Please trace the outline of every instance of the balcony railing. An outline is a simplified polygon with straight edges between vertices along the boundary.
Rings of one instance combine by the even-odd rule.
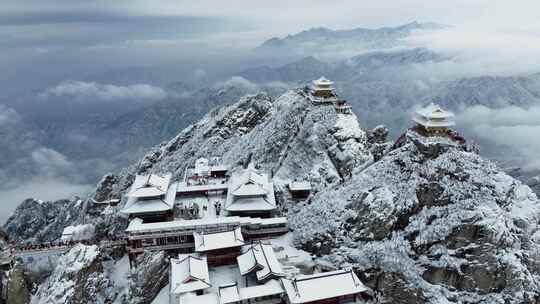
[[[156,245],[144,246],[136,248],[129,246],[127,247],[128,251],[133,253],[137,253],[145,251],[149,251],[170,250],[177,249],[194,248],[195,246],[196,245],[192,242],[188,242],[190,243],[169,244],[163,245]]]

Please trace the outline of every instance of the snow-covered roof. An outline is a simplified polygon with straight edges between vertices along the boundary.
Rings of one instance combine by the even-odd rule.
[[[294,181],[289,183],[289,189],[292,191],[309,191],[312,189],[311,186],[310,182],[306,181]]]
[[[76,227],[74,226],[68,226],[63,229],[62,236],[72,235],[74,232]]]
[[[356,294],[367,291],[367,289],[352,270],[339,270],[335,271],[310,275],[305,275],[292,279],[282,279],[283,286],[291,303],[296,304],[322,300],[348,295]]]
[[[220,303],[223,304],[235,303],[241,301],[239,294],[238,285],[235,283],[231,284],[225,285],[220,286],[218,290],[219,294]]]
[[[141,198],[152,197],[156,197],[160,196],[165,195],[169,187],[172,175],[170,173],[162,177],[156,174],[142,175],[137,175],[134,182],[131,187],[127,195],[129,197]]]
[[[427,118],[435,118],[442,119],[454,117],[454,115],[452,112],[446,111],[439,106],[438,104],[430,103],[429,105],[416,111],[417,114],[423,116]]]
[[[176,184],[172,184],[168,189],[164,197],[159,197],[152,199],[140,199],[136,197],[129,197],[127,202],[121,212],[125,214],[137,214],[142,213],[161,212],[165,211],[172,210],[174,205],[174,201],[176,196]]]
[[[447,119],[441,120],[436,120],[426,119],[425,117],[421,116],[415,116],[414,118],[413,116],[413,121],[425,127],[448,127],[455,126],[455,122],[452,120]]]
[[[250,182],[242,185],[233,192],[233,195],[238,197],[243,196],[263,196],[267,194],[267,191],[259,184],[257,184]]]
[[[265,283],[266,284],[252,286],[239,289],[239,295],[240,299],[244,301],[256,298],[268,296],[277,295],[284,293],[284,290],[281,283],[277,280],[273,279]]]
[[[225,209],[228,211],[270,211],[276,209],[276,207],[273,182],[271,181],[266,173],[261,173],[251,167],[241,172],[235,172],[230,179],[228,194]]]
[[[412,120],[419,124],[426,127],[448,127],[456,125],[453,119],[454,113],[443,110],[438,104],[431,103],[427,107],[417,110]]]
[[[258,225],[270,225],[287,224],[287,217],[267,218],[257,218],[232,216],[230,217],[225,217],[209,218],[190,220],[178,220],[165,222],[145,223],[140,219],[136,218],[131,221],[128,227],[125,231],[129,233],[148,233],[164,231],[190,230],[199,229],[203,229],[206,227],[213,227],[221,225],[249,225],[253,224]]]
[[[213,250],[237,247],[244,245],[244,240],[240,229],[242,228],[238,227],[233,230],[229,231],[213,233],[195,232],[193,234],[195,242],[195,252],[204,252]]]
[[[333,82],[329,80],[323,76],[318,79],[313,81],[313,84],[317,86],[320,85],[324,85],[328,86],[329,85],[333,85]]]
[[[208,159],[204,158],[200,158],[196,160],[195,166],[194,173],[198,175],[203,175],[208,174],[208,173],[210,170],[209,163]]]
[[[211,166],[210,169],[211,172],[222,171],[228,171],[228,166],[224,165],[213,165],[215,166]]]
[[[171,259],[170,288],[171,294],[180,294],[205,289],[211,287],[209,276],[207,261],[206,256],[183,255],[179,255],[178,259]]]
[[[230,212],[253,211],[271,211],[276,209],[275,199],[270,200],[265,197],[249,197],[247,198],[243,198],[235,199],[230,205],[226,207],[226,210]]]
[[[219,301],[217,294],[211,293],[201,295],[197,295],[193,293],[187,293],[189,294],[182,295],[180,298],[179,303],[182,304],[221,304]]]
[[[277,259],[274,251],[271,245],[258,242],[243,248],[243,253],[239,256],[237,258],[239,268],[242,275],[246,275],[255,271],[258,281],[264,280],[270,277],[279,277],[284,276],[281,265]]]

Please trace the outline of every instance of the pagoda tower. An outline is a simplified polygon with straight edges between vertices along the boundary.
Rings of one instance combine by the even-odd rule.
[[[314,101],[323,102],[333,102],[337,101],[337,96],[334,89],[333,85],[334,83],[323,76],[323,77],[313,81],[310,89],[310,93]]]
[[[443,136],[448,135],[450,131],[450,127],[455,126],[454,113],[443,110],[438,104],[431,103],[427,107],[417,110],[414,115],[413,120],[416,124],[416,128],[422,133],[427,136]]]

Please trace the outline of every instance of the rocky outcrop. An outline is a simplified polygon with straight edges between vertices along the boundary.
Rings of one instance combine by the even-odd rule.
[[[375,161],[377,161],[383,157],[390,149],[392,147],[392,143],[388,141],[388,137],[389,131],[387,127],[380,125],[367,132],[367,139],[370,146],[370,150],[373,156]]]
[[[119,199],[119,197],[114,197],[113,192],[115,184],[118,183],[118,176],[110,173],[102,177],[94,193],[93,199],[98,202],[101,202],[113,199]]]
[[[68,226],[80,217],[83,206],[82,201],[78,200],[60,200],[52,202],[47,202],[31,199],[27,199],[21,204],[3,226],[12,241],[26,243],[37,243],[57,240],[61,235],[64,227]]]
[[[534,303],[540,295],[540,273],[535,259],[540,253],[540,244],[536,238],[540,217],[540,202],[530,188],[504,173],[492,163],[451,143],[440,141],[436,143],[414,140],[391,152],[365,170],[355,175],[342,186],[320,192],[303,208],[289,214],[297,243],[338,266],[352,266],[367,277],[366,283],[385,299],[394,303],[439,303],[442,298],[450,302],[473,303]]]
[[[137,267],[131,279],[129,298],[129,303],[134,304],[149,304],[156,296],[169,282],[169,265],[168,260],[163,252],[152,252],[150,253],[146,253],[140,256],[137,261]]]
[[[44,283],[40,285],[32,300],[32,304],[61,304],[110,303],[114,301],[117,295],[115,291],[113,282],[105,273],[103,265],[103,258],[97,246],[90,246],[78,245],[73,248],[62,258],[52,274]]]
[[[25,274],[23,266],[20,264],[15,264],[15,265],[9,274],[9,281],[7,295],[7,299],[9,304],[25,304],[30,303],[31,293],[31,284],[28,280]]]
[[[127,225],[127,218],[121,216],[117,213],[118,207],[111,206],[105,209],[93,203],[91,199],[85,201],[77,198],[71,200],[66,200],[50,201],[45,202],[33,199],[26,200],[20,205],[16,209],[11,217],[5,223],[4,228],[11,240],[20,244],[25,243],[41,243],[59,240],[65,227],[87,224],[93,225],[96,231],[95,238],[100,239],[111,237],[123,231]],[[103,192],[98,192],[97,196],[104,195]],[[101,184],[97,189],[102,189]],[[119,187],[115,183],[114,187]]]

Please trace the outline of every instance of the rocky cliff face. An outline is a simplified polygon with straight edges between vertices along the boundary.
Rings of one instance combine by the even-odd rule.
[[[529,187],[505,174],[492,163],[450,144],[429,142],[416,137],[400,148],[391,152],[379,161],[338,187],[322,191],[304,206],[289,214],[298,244],[339,266],[349,265],[357,268],[368,284],[384,298],[394,303],[444,303],[448,302],[471,303],[537,303],[540,292],[540,274],[537,261],[540,251],[539,235],[540,203]]]
[[[8,304],[25,304],[29,303],[31,296],[31,291],[30,293],[31,286],[31,282],[29,282],[25,274],[24,267],[20,264],[16,263],[8,274],[9,281],[7,293]]]
[[[51,276],[42,284],[39,287],[36,293],[32,298],[31,304],[46,304],[64,303],[69,304],[102,303],[121,303],[124,296],[125,286],[121,284],[124,278],[126,269],[125,267],[117,267],[106,263],[107,257],[101,253],[97,246],[93,246],[77,245],[68,252],[64,256],[59,262]]]
[[[72,201],[68,200],[61,200],[53,202],[47,202],[31,199],[27,199],[22,203],[8,220],[4,226],[5,231],[13,241],[18,242],[39,243],[59,239],[64,227],[69,225],[79,217],[83,206],[82,201],[76,200]]]
[[[139,257],[137,270],[133,275],[130,282],[129,291],[129,304],[150,304],[155,297],[169,282],[169,264],[165,252],[153,252],[151,253],[145,253]]]
[[[84,224],[91,224],[95,226],[97,237],[101,238],[120,231],[127,223],[125,219],[117,216],[114,208],[102,211],[96,211],[94,205],[89,201],[84,201],[77,198],[73,200],[61,200],[48,202],[32,199],[25,200],[7,221],[4,228],[11,240],[20,243],[40,243],[58,240],[66,226]],[[108,181],[104,178],[101,182],[105,183]]]

